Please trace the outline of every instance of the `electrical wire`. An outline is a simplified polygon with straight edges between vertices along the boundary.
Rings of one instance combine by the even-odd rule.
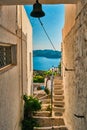
[[[39,21],[46,35],[52,46],[55,51],[56,51],[56,49],[54,45],[47,32],[43,25],[43,24],[40,18],[38,18]]]

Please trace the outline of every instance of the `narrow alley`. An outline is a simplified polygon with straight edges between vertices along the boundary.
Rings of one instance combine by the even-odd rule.
[[[40,126],[33,129],[38,130],[53,130],[51,129],[58,130],[87,130],[87,0],[40,0],[41,5],[44,4],[48,5],[52,5],[55,7],[56,4],[61,5],[59,4],[64,4],[64,8],[65,18],[64,25],[62,29],[61,53],[61,74],[62,78],[60,77],[55,77],[54,80],[53,89],[52,100],[50,100],[50,95],[46,95],[43,91],[43,96],[44,98],[40,99],[42,102],[42,107],[41,111],[36,112],[34,116],[38,121]],[[33,32],[33,27],[30,22],[29,18],[24,7],[26,4],[33,7],[33,4],[36,2],[33,0],[0,0],[0,130],[22,130],[22,122],[24,118],[24,104],[23,97],[26,93],[29,96],[33,95],[33,37],[32,39],[33,33],[38,33],[38,28],[36,29],[37,31]],[[50,21],[57,21],[52,17]],[[44,42],[41,41],[41,45],[44,45]],[[59,31],[59,26],[55,28]],[[42,20],[46,23],[48,20]],[[41,95],[36,95],[40,98],[41,98]],[[52,107],[48,104],[52,103]],[[50,26],[51,31],[53,26]],[[56,43],[56,46],[58,43],[58,39]],[[61,15],[60,11],[58,15]],[[61,36],[57,35],[57,38]],[[55,37],[55,34],[52,36]],[[59,32],[57,34],[61,34]],[[38,39],[41,37],[37,37]],[[30,11],[29,14],[30,16]],[[41,36],[41,31],[40,34]]]
[[[39,127],[33,128],[36,130],[68,130],[67,126],[65,126],[64,118],[63,114],[64,116],[65,107],[64,109],[65,104],[64,99],[64,92],[62,78],[60,76],[56,76],[55,78],[54,76],[53,88],[52,99],[52,113],[50,113],[51,111],[47,111],[47,108],[50,104],[51,106],[51,96],[45,96],[44,94],[44,98],[40,101],[42,101],[42,107],[41,111],[36,112],[35,116],[34,117],[36,120],[37,118],[38,124],[41,126]],[[42,93],[42,98],[43,97],[43,93],[41,91],[41,93],[39,93],[40,95],[38,95],[37,99],[39,97],[41,99],[41,94]]]

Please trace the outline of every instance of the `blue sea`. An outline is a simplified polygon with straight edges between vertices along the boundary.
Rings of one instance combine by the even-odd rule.
[[[60,63],[60,59],[49,58],[43,57],[33,57],[33,70],[41,70],[46,71],[50,69],[51,67],[52,69],[52,65],[54,67],[58,67],[59,63]]]

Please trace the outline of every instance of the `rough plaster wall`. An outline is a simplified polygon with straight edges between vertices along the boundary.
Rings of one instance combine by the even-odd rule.
[[[74,107],[73,106],[75,105],[74,102],[75,97],[72,98],[72,96],[73,96],[75,92],[74,89],[75,89],[74,84],[74,78],[75,80],[74,73],[74,68],[75,70],[74,63],[74,43],[73,45],[74,41],[74,37],[73,36],[71,40],[70,34],[64,41],[63,46],[63,76],[65,95],[65,113],[64,115],[67,121],[68,126],[70,129],[71,130],[72,130],[71,123],[72,121],[72,124],[74,127],[73,123],[74,125],[73,119],[72,119],[74,111]],[[74,35],[72,31],[71,37],[72,36]]]
[[[75,39],[75,80],[76,78],[75,83],[77,92],[76,97],[77,103],[75,109],[75,113],[81,117],[82,115],[82,118],[75,117],[77,123],[76,124],[76,129],[79,130],[83,130],[81,129],[86,130],[87,128],[87,2],[86,0],[82,0],[78,3],[77,8],[77,13],[75,29],[76,30],[75,37],[76,41]]]
[[[65,69],[63,66],[63,74],[65,93],[65,97],[66,107],[65,105],[66,110],[64,116],[65,116],[65,120],[69,128],[69,130],[87,130],[87,48],[86,50],[87,46],[87,1],[85,0],[81,0],[83,1],[79,1],[77,5],[77,12],[74,26],[73,26],[68,34],[65,38],[63,42],[63,61],[66,67],[73,67],[76,69],[73,71],[65,71]]]
[[[17,45],[17,64],[16,66],[12,66],[8,68],[3,70],[3,72],[2,73],[0,69],[0,130],[21,130],[21,121],[23,109],[23,101],[22,97],[23,93],[23,90],[27,92],[28,81],[26,80],[29,80],[26,75],[27,75],[27,44],[29,41],[30,50],[32,42],[30,38],[30,43],[28,37],[26,37],[25,32],[22,32],[22,42],[21,39],[21,16],[18,16],[17,18],[17,13],[21,14],[20,9],[16,10],[17,8],[17,6],[0,6],[0,43],[5,43],[9,44],[9,43],[13,45]],[[30,26],[28,19],[27,19],[25,24],[29,24],[28,26]],[[29,30],[29,33],[32,34],[32,32],[33,31]],[[28,33],[27,31],[26,29],[26,33]],[[24,18],[26,18],[25,16]],[[28,38],[28,42],[27,40]],[[30,84],[31,86],[31,83]]]
[[[18,68],[16,67],[12,68],[14,69],[8,70],[10,71],[3,73],[5,74],[0,74],[0,129],[3,130],[19,130],[20,124],[19,125],[20,115],[20,91],[18,85],[19,87],[18,79],[18,75],[15,76],[16,73],[17,75]],[[15,85],[12,84],[15,83]]]
[[[4,25],[4,27],[15,33],[16,29],[16,6],[9,6],[11,7],[7,6],[1,6],[0,15],[1,13],[1,20],[0,24],[3,25]],[[13,16],[14,16],[14,17],[13,18]]]
[[[66,4],[65,7],[65,21],[63,31],[63,40],[65,37],[69,32],[73,26],[75,22],[76,9],[76,5],[74,4]]]
[[[19,76],[19,59],[17,58],[17,62],[18,61],[16,66],[12,66],[12,68],[8,68],[6,72],[4,69],[2,73],[0,70],[0,129],[3,130],[16,130],[20,129],[20,125],[21,109],[20,107],[21,103],[21,92]],[[15,45],[17,44],[17,56],[18,58],[19,50],[19,43],[20,41],[16,35],[16,6],[6,7],[8,6],[2,6],[0,12],[1,10],[0,20],[1,18],[0,27],[0,43],[4,43],[9,44],[9,43]]]

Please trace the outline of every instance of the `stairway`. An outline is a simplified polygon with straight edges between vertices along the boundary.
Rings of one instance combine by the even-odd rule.
[[[61,77],[57,78],[59,77],[55,77],[54,79],[53,92],[53,115],[54,117],[58,116],[56,117],[61,116],[63,116],[63,114],[65,110],[64,105],[65,107],[64,98],[64,93],[62,81]]]
[[[64,105],[65,107],[64,98],[64,92],[63,88],[62,79],[61,77],[54,77],[53,90],[53,99],[52,103],[53,101],[52,106],[52,116],[50,115],[50,111],[47,111],[46,109],[48,105],[49,105],[51,100],[49,99],[51,98],[43,99],[42,102],[42,110],[36,113],[34,117],[36,119],[37,119],[38,124],[40,125],[39,127],[35,127],[34,130],[68,130],[66,126],[65,125],[64,121],[63,114],[65,110]]]

